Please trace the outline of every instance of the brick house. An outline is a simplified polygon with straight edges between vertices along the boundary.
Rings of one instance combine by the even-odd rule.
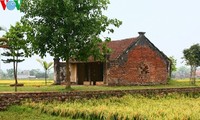
[[[115,85],[142,85],[163,84],[167,84],[167,79],[170,75],[170,67],[171,63],[168,57],[162,52],[152,43],[145,37],[144,32],[139,32],[139,36],[134,38],[123,39],[123,40],[112,41],[108,43],[108,47],[111,49],[111,53],[107,57],[106,62],[94,62],[96,61],[88,62],[80,62],[75,61],[70,63],[71,78],[71,82],[81,85],[84,84],[89,84],[94,85],[98,84]],[[65,66],[63,62],[59,64],[63,66],[55,65],[61,68]],[[65,72],[61,73],[54,74],[59,75],[65,76]],[[61,79],[65,79],[63,78],[59,77]]]

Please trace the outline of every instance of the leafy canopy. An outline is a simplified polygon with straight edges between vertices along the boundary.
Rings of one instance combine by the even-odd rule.
[[[25,36],[24,37],[25,33],[24,35],[24,29],[23,25],[19,22],[17,22],[15,26],[11,26],[11,27],[4,37],[7,39],[6,45],[8,49],[3,52],[5,53],[2,53],[2,55],[7,57],[7,59],[3,60],[1,60],[5,63],[13,63],[13,70],[15,82],[15,91],[17,91],[17,86],[18,82],[17,78],[18,64],[18,63],[23,61],[25,60],[20,58],[23,57],[24,57],[27,50],[26,42],[24,38]]]
[[[109,19],[107,16],[103,15],[103,11],[107,9],[107,5],[109,4],[109,0],[50,0],[52,1],[46,0],[27,0],[22,2],[21,11],[25,13],[22,19],[23,23],[29,23],[32,29],[32,33],[29,35],[29,39],[32,44],[32,48],[34,53],[38,54],[43,57],[48,53],[55,57],[59,57],[64,60],[74,59],[79,60],[86,60],[91,55],[96,57],[96,59],[100,58],[104,55],[100,47],[103,41],[98,37],[102,32],[106,32],[111,33],[115,31],[111,28],[108,28],[113,26],[118,27],[121,25],[121,21],[114,19]]]
[[[171,65],[172,63],[171,67],[172,71],[176,71],[177,70],[176,65],[177,60],[173,57],[175,56],[170,56],[169,58],[171,61]]]
[[[49,63],[45,61],[38,59],[36,59],[42,66],[44,69],[45,70],[50,70],[53,66],[53,62],[49,62]]]
[[[10,58],[5,59],[7,60],[2,60],[6,63],[16,62],[16,63],[24,61],[24,59],[19,59],[19,57],[24,57],[24,55],[25,55],[23,50],[21,49],[24,48],[25,48],[26,43],[24,39],[23,40],[24,36],[23,31],[23,25],[22,27],[21,23],[17,22],[15,26],[11,26],[11,27],[4,37],[6,38],[4,39],[8,41],[6,42],[8,47],[8,49],[3,52],[5,53],[2,53],[2,55],[8,57],[12,57]]]
[[[186,62],[187,65],[195,66],[196,67],[200,66],[200,45],[199,44],[195,44],[193,45],[189,48],[188,49],[184,49],[183,54],[184,54],[184,58]]]
[[[196,81],[196,69],[199,65],[200,67],[200,46],[199,44],[195,44],[193,45],[188,49],[184,49],[183,54],[184,52],[184,58],[186,62],[186,64],[191,66],[190,76],[191,84],[195,85]]]

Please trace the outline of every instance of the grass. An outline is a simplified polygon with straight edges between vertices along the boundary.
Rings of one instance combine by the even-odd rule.
[[[63,117],[67,117],[71,119],[88,119],[117,120],[130,120],[134,119],[138,120],[142,120],[146,119],[151,120],[179,120],[200,119],[200,95],[196,96],[195,98],[181,94],[170,94],[166,96],[155,96],[150,98],[139,95],[127,95],[120,98],[115,97],[100,99],[81,100],[62,102],[58,102],[56,101],[51,103],[47,102],[35,103],[34,102],[28,103],[24,103],[23,106],[31,108],[50,115],[58,116]]]
[[[22,106],[13,106],[9,107],[7,111],[0,111],[0,120],[37,120],[51,120],[90,119],[139,119],[137,120],[144,119],[156,120],[163,119],[200,119],[200,95],[194,97],[190,97],[179,94],[170,94],[166,96],[156,96],[151,98],[145,97],[138,95],[127,95],[121,98],[114,97],[101,99],[80,100],[63,102],[63,103],[56,101],[51,103],[47,102],[36,103],[32,102],[30,103],[25,102]],[[54,82],[50,79],[47,86],[45,86],[44,80],[19,80],[19,83],[24,83],[24,87],[18,87],[18,91],[22,92],[41,91],[59,91],[63,92],[72,90],[73,91],[103,90],[124,90],[139,89],[143,89],[166,88],[189,87],[200,87],[200,80],[197,80],[197,84],[194,86],[190,85],[189,80],[185,79],[186,80],[172,80],[166,85],[144,86],[115,86],[111,87],[107,86],[79,86],[75,85],[71,87],[73,88],[65,91],[65,86],[59,85],[50,85]],[[14,83],[14,80],[0,80],[0,92],[14,92],[14,87],[10,87],[9,85]]]
[[[172,88],[189,87],[199,87],[200,85],[200,79],[197,80],[197,84],[194,86],[190,85],[190,83],[188,79],[183,79],[185,80],[171,80],[168,85],[163,85],[145,86],[115,86],[109,87],[111,86],[96,86],[76,85],[72,85],[71,89],[68,89],[66,90],[64,85],[52,85],[53,81],[54,80],[48,80],[48,83],[46,87],[45,84],[44,80],[19,80],[19,83],[23,83],[25,85],[22,87],[18,87],[18,91],[21,92],[42,92],[53,91],[57,92],[74,91],[87,91],[104,90],[124,90],[141,89],[146,89],[163,88]],[[14,83],[14,80],[0,80],[0,92],[14,92],[14,87],[10,87],[9,85]]]
[[[10,107],[9,107],[7,111],[0,111],[0,120],[67,120],[67,118],[62,117],[58,116],[54,116],[43,113],[42,113],[39,111],[34,109],[28,108],[30,107],[20,106],[12,106]]]

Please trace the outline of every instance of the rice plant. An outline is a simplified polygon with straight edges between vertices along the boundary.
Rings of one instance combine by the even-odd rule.
[[[34,102],[28,103],[28,102],[23,105],[39,110],[43,113],[45,113],[57,116],[67,117],[73,119],[87,119],[91,120],[95,119],[106,120],[130,120],[134,119],[139,120],[149,119],[147,120],[174,119],[200,119],[200,97],[195,97],[195,98],[188,96],[180,94],[171,94],[161,97],[156,96],[150,98],[139,95],[126,95],[120,98],[116,97],[107,98],[99,99],[95,99],[85,100],[87,99],[80,100],[61,102],[55,101],[51,103],[47,102],[35,103]]]

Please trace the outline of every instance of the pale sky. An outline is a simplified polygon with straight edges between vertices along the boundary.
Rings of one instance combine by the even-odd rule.
[[[168,56],[174,56],[178,60],[177,63],[179,67],[185,64],[180,62],[184,61],[180,58],[184,56],[182,52],[185,48],[189,48],[192,44],[200,43],[200,15],[199,13],[200,9],[199,4],[200,6],[200,0],[140,0],[110,0],[111,4],[110,3],[108,10],[104,13],[110,18],[116,18],[122,21],[123,23],[119,28],[115,29],[115,34],[109,35],[113,40],[124,39],[124,38],[137,37],[139,31],[146,32],[146,37],[156,46]],[[16,10],[11,11],[7,10],[3,10],[0,3],[0,25],[5,27],[9,30],[10,24],[14,25],[16,21],[19,21],[22,14]],[[43,69],[40,65],[35,59],[40,57],[35,56],[31,58],[27,58],[24,62],[19,64],[19,69],[38,69],[36,68]],[[6,64],[1,63],[0,68],[2,69],[12,68],[12,65]],[[54,60],[50,57],[48,57],[43,60],[49,61]],[[6,32],[0,32],[1,37]],[[107,36],[107,34],[102,34],[102,36]],[[1,52],[3,51],[1,48]]]

